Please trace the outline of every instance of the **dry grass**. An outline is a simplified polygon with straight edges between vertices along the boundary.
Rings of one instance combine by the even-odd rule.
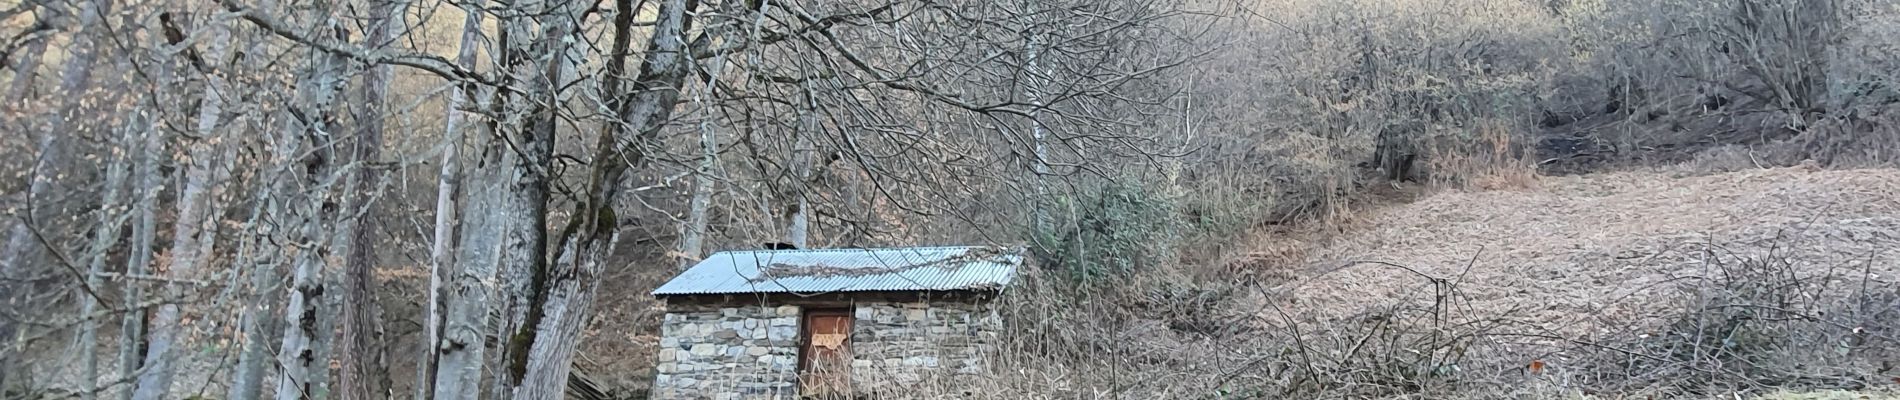
[[[1853,391],[1831,390],[1806,392],[1782,390],[1762,395],[1756,399],[1765,400],[1889,400],[1900,399],[1900,395],[1890,390],[1886,391]]]
[[[1346,315],[1358,299],[1392,297],[1408,290],[1407,278],[1378,270],[1337,267],[1351,260],[1383,260],[1399,262],[1438,276],[1465,275],[1476,307],[1492,310],[1523,309],[1535,320],[1581,330],[1593,321],[1624,320],[1653,314],[1655,303],[1644,301],[1666,290],[1658,285],[1695,270],[1694,260],[1674,248],[1691,243],[1764,243],[1792,231],[1791,244],[1816,265],[1835,265],[1872,258],[1878,275],[1890,277],[1900,274],[1899,254],[1890,252],[1900,226],[1900,174],[1890,170],[1820,171],[1778,168],[1684,179],[1650,172],[1613,173],[1586,177],[1545,178],[1541,190],[1442,193],[1412,204],[1371,212],[1360,229],[1342,236],[1309,255],[1308,272],[1288,294],[1294,302],[1322,314]],[[1476,256],[1472,270],[1462,270]]]

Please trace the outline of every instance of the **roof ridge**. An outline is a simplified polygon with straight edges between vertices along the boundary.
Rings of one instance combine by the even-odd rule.
[[[752,293],[814,293],[876,291],[933,291],[998,290],[1012,281],[1025,256],[1018,249],[1006,246],[962,246],[775,250],[763,249],[723,251],[701,260],[652,292],[657,296],[673,295]]]
[[[989,247],[1004,248],[1004,246],[975,246],[971,245],[957,246],[950,246],[919,246],[897,247],[853,248],[829,248],[807,249],[755,249],[725,250],[716,252],[713,254],[726,253],[757,253],[761,252],[794,253],[838,252],[859,251],[888,251],[921,250],[960,249]]]

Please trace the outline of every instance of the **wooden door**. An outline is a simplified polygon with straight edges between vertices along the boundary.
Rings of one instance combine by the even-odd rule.
[[[805,314],[801,332],[800,391],[802,397],[827,398],[843,397],[849,394],[848,386],[850,374],[851,358],[849,346],[852,323],[852,312],[847,309],[819,309],[809,311]]]

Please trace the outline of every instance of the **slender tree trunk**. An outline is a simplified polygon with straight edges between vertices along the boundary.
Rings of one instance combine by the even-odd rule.
[[[263,379],[270,357],[267,344],[276,325],[280,283],[283,277],[280,271],[285,248],[277,244],[289,240],[275,227],[289,218],[279,197],[287,187],[289,163],[279,162],[262,164],[263,183],[252,198],[252,209],[243,231],[245,235],[232,264],[233,274],[229,284],[242,300],[238,326],[241,331],[238,359],[227,395],[230,400],[255,400],[261,397]],[[248,282],[241,282],[239,277],[249,277]]]
[[[544,196],[545,182],[535,179],[544,148],[531,125],[522,119],[536,114],[531,103],[550,101],[516,90],[490,92],[487,108],[502,118],[489,124],[495,136],[516,135],[508,140],[488,139],[484,144],[467,191],[471,194],[464,210],[455,270],[449,272],[442,303],[444,313],[434,391],[434,399],[478,399],[486,388],[502,399],[509,384],[505,362],[509,358],[510,328],[525,319],[523,291],[540,264],[545,247],[542,234],[545,202],[533,200],[536,195]],[[557,54],[553,52],[533,53],[530,16],[541,16],[540,10],[515,10],[500,21],[498,67],[509,72],[507,85],[534,84],[533,54]],[[499,351],[494,354],[486,353],[491,333],[499,338]],[[484,370],[495,372],[492,386],[482,386]],[[502,314],[499,326],[493,322],[493,310]]]
[[[357,176],[358,187],[348,193],[354,222],[348,232],[350,244],[345,266],[343,310],[340,361],[342,369],[338,384],[343,400],[364,400],[392,397],[382,338],[381,316],[375,292],[374,266],[376,257],[376,232],[380,230],[379,219],[375,217],[374,194],[382,191],[382,169],[366,164],[378,161],[381,156],[386,99],[393,70],[388,64],[369,67],[360,88],[360,98],[355,102],[354,119],[356,129],[354,160],[359,169]],[[363,48],[385,48],[400,38],[404,26],[403,13],[407,7],[407,3],[391,0],[375,1],[375,13],[369,25]]]
[[[277,357],[282,372],[278,377],[276,395],[277,400],[323,399],[329,397],[327,389],[329,358],[322,342],[330,339],[333,311],[326,310],[325,292],[328,284],[323,275],[325,259],[329,256],[326,232],[333,226],[316,206],[307,205],[301,210],[294,247],[298,247],[292,273],[292,288],[286,310],[286,320]],[[335,184],[329,157],[334,156],[333,151],[320,149],[333,144],[319,141],[314,143],[309,164],[316,168],[309,180],[314,181],[307,202],[333,202],[330,192]]]
[[[460,152],[464,143],[462,130],[480,126],[470,123],[471,113],[464,111],[474,93],[471,85],[458,83],[452,92],[444,134],[444,144],[438,181],[435,222],[430,254],[431,258],[428,300],[425,306],[425,345],[417,366],[417,377],[414,399],[429,400],[434,393],[430,388],[436,380],[436,369],[441,343],[442,313],[441,292],[448,273],[455,266],[454,247],[457,216],[456,205],[463,179]],[[466,12],[457,61],[463,67],[473,69],[479,44],[482,15],[481,4],[475,3]]]
[[[807,121],[801,123],[801,128],[804,132],[799,133],[794,144],[792,162],[792,196],[787,225],[786,242],[799,249],[809,248],[810,224],[810,216],[808,195],[809,191],[811,162],[809,135],[817,134],[810,128],[817,124],[809,122],[816,117],[809,114],[816,110],[809,110],[800,118]]]
[[[169,54],[154,51],[159,58],[150,78],[152,85],[145,95],[146,109],[151,110],[150,115],[135,115],[140,122],[141,142],[135,152],[134,176],[133,231],[125,270],[127,275],[150,275],[155,259],[153,250],[157,232],[157,197],[163,192],[163,169],[167,137],[161,117],[175,100],[173,90],[176,62]],[[121,379],[133,379],[146,369],[144,363],[149,341],[146,336],[150,324],[144,283],[128,279],[123,282],[123,318],[121,325],[118,359]],[[159,35],[148,35],[148,45],[153,48],[162,48],[168,45],[169,39]],[[130,400],[135,397],[137,387],[134,379],[134,386],[118,392],[120,400]]]
[[[713,195],[717,181],[712,175],[717,165],[717,153],[718,139],[711,123],[711,118],[702,118],[698,125],[701,155],[700,162],[695,172],[692,196],[690,200],[687,220],[682,227],[680,244],[678,270],[684,270],[692,266],[703,257],[703,248]],[[694,101],[701,106],[701,111],[710,113],[705,105],[708,97],[717,98],[709,93],[717,89],[718,76],[724,68],[724,54],[719,54],[713,64],[711,83],[702,87],[702,91],[696,92]],[[615,37],[624,45],[632,36],[621,34]],[[631,22],[630,14],[627,23]]]
[[[134,171],[133,202],[130,209],[134,216],[125,270],[127,275],[148,275],[153,257],[152,249],[156,236],[156,198],[161,190],[160,154],[163,149],[164,135],[157,122],[138,115],[140,140],[133,152],[135,158]],[[143,287],[137,282],[126,280],[123,284],[123,302],[124,314],[121,324],[118,361],[121,376],[131,376],[141,369],[145,347],[146,313]],[[146,94],[146,109],[161,110],[160,94]],[[132,399],[134,390],[119,391],[121,400]],[[160,76],[164,76],[167,69],[161,65]]]
[[[695,172],[694,190],[689,203],[688,217],[681,234],[679,271],[688,269],[703,257],[703,248],[712,200],[718,182],[713,175],[718,163],[718,150],[719,140],[710,117],[701,118],[697,127],[700,133],[699,142],[701,154],[700,163]],[[708,97],[716,101],[718,97],[719,83],[725,68],[728,55],[721,50],[713,56],[707,81],[695,95],[694,102],[700,105],[700,110],[710,113],[710,109],[705,105]],[[759,21],[755,20],[747,32],[729,28],[723,30],[721,34],[729,36],[722,43],[737,43],[737,34],[746,33],[747,44],[756,39]],[[741,3],[729,3],[727,11],[738,16],[746,11]]]
[[[93,67],[100,51],[101,21],[111,8],[110,0],[92,0],[79,3],[80,28],[68,48],[71,52],[64,65],[58,90],[63,100],[47,117],[48,122],[39,142],[39,153],[29,176],[28,191],[21,198],[34,206],[26,211],[34,224],[45,224],[46,220],[60,214],[53,204],[41,204],[36,199],[54,197],[55,183],[64,174],[58,171],[66,167],[67,138],[73,136],[69,122],[91,96]],[[16,217],[8,220],[7,240],[0,252],[0,300],[8,309],[0,314],[0,388],[6,388],[8,371],[13,366],[22,364],[15,360],[15,341],[19,334],[15,314],[40,307],[27,299],[38,297],[40,276],[43,272],[39,260],[43,247],[26,218]]]
[[[532,150],[520,150],[505,140],[486,137],[465,190],[469,195],[463,211],[459,235],[459,249],[454,258],[455,268],[447,273],[442,302],[443,325],[436,351],[438,355],[433,397],[437,400],[478,399],[487,388],[499,392],[504,386],[501,376],[505,369],[495,368],[496,378],[492,387],[483,387],[483,373],[490,365],[487,336],[498,333],[503,347],[508,341],[506,325],[511,318],[510,295],[525,277],[508,275],[523,275],[528,268],[520,267],[521,272],[503,272],[515,268],[509,262],[519,262],[521,254],[509,254],[521,235],[518,231],[532,225],[520,221],[541,219],[538,209],[530,209],[516,202],[524,155],[531,158]],[[507,13],[500,24],[502,50],[497,65],[512,72],[527,50],[521,45],[529,31],[524,13]],[[502,117],[486,125],[498,136],[520,127],[520,106],[525,100],[518,92],[497,90],[488,94],[487,110]],[[494,323],[494,304],[500,304],[503,327],[497,331]],[[539,249],[524,249],[538,256]]]
[[[507,234],[505,222],[524,210],[504,208],[507,187],[511,187],[513,174],[503,170],[505,165],[513,163],[512,150],[500,141],[485,141],[482,157],[472,170],[476,172],[466,191],[469,195],[460,232],[460,249],[455,258],[456,268],[448,272],[443,299],[443,323],[440,341],[436,351],[439,355],[436,375],[433,386],[433,398],[438,400],[478,399],[483,390],[482,373],[486,362],[485,351],[491,320],[490,305],[496,292],[496,278],[501,260],[501,250]]]
[[[695,172],[694,186],[686,222],[681,234],[679,270],[688,269],[703,257],[703,248],[712,200],[717,182],[713,175],[718,162],[717,157],[718,138],[707,121],[702,120],[700,128],[700,138],[701,156],[700,163]]]
[[[266,148],[265,158],[259,161],[259,192],[253,196],[252,223],[247,224],[247,249],[241,247],[232,268],[236,270],[248,270],[248,282],[243,282],[241,295],[246,300],[240,305],[239,326],[241,333],[237,363],[232,372],[232,382],[226,396],[231,400],[256,400],[264,397],[264,383],[276,362],[272,349],[282,330],[282,311],[287,300],[284,295],[285,267],[291,247],[287,245],[296,239],[292,228],[296,216],[288,198],[294,198],[297,178],[294,170],[299,167],[294,159],[282,158],[286,150]],[[250,136],[275,136],[271,139],[260,141],[266,145],[295,143],[299,137],[292,132],[262,128],[268,123],[252,117],[242,120],[247,131],[263,131]],[[261,54],[268,42],[257,40],[257,31],[244,28],[243,53]],[[248,104],[260,102],[254,94],[240,93],[237,99]],[[257,67],[255,59],[242,64],[242,68],[253,69]]]
[[[273,363],[267,343],[274,337],[272,333],[281,332],[276,313],[281,302],[277,301],[280,291],[282,255],[286,249],[277,245],[282,235],[275,230],[252,227],[258,238],[254,239],[248,255],[240,254],[236,268],[251,268],[246,296],[250,301],[244,305],[240,317],[241,328],[243,332],[238,362],[233,373],[233,382],[227,396],[232,400],[256,400],[261,398],[264,378],[269,365]],[[275,168],[279,170],[256,198],[264,218],[274,225],[291,217],[277,196],[284,192],[285,168]]]
[[[23,217],[9,218],[7,234],[9,238],[4,250],[0,250],[0,301],[4,302],[5,309],[0,312],[0,388],[4,388],[7,383],[11,366],[22,365],[15,354],[16,338],[20,336],[17,318],[28,310],[32,310],[38,307],[31,299],[37,291],[34,287],[40,273],[31,260],[38,250],[28,223]],[[19,196],[22,202],[35,202],[35,197],[47,197],[44,192],[51,189],[52,172],[48,170],[59,164],[57,160],[61,149],[57,148],[60,144],[53,139],[58,135],[45,135],[39,144],[39,154],[29,175],[29,191]],[[36,220],[51,214],[34,210],[22,210],[36,215]]]
[[[180,280],[199,280],[198,271],[204,261],[214,253],[217,208],[213,201],[217,196],[221,179],[218,166],[228,154],[229,146],[219,142],[222,138],[207,135],[209,143],[196,143],[188,153],[191,159],[181,186],[177,212],[178,220],[174,227],[174,240],[168,255],[172,256],[167,275]],[[172,349],[183,339],[184,329],[179,325],[184,309],[173,301],[158,305],[151,318],[151,330],[143,368],[134,393],[134,399],[161,399],[166,397],[179,359],[187,356]],[[167,298],[183,298],[187,293],[173,283],[168,283]]]
[[[809,196],[810,191],[813,144],[810,137],[820,134],[821,127],[818,121],[818,112],[814,90],[806,83],[802,90],[802,106],[798,113],[799,123],[792,148],[791,167],[791,199],[785,200],[791,205],[788,210],[785,241],[798,248],[809,248],[810,225]]]
[[[137,95],[145,91],[123,90],[111,94],[105,103],[127,105],[111,110],[127,115],[117,129],[116,139],[106,144],[103,189],[105,193],[99,209],[85,278],[86,292],[79,294],[77,299],[82,305],[83,324],[74,350],[81,358],[82,400],[95,400],[109,387],[100,385],[100,349],[105,346],[98,339],[99,322],[113,306],[94,294],[105,289],[108,264],[112,250],[116,248],[122,239],[121,233],[136,213],[129,205],[134,188],[130,187],[135,161],[139,156],[141,144],[151,110],[142,108],[150,103]],[[142,82],[135,73],[135,52],[115,53],[115,87],[130,88],[139,86]],[[135,17],[130,13],[123,13],[118,35],[135,35],[138,30]]]
[[[98,350],[100,346],[97,337],[98,323],[96,314],[106,305],[88,291],[104,288],[107,258],[112,248],[116,246],[127,215],[125,207],[126,183],[130,170],[130,148],[136,145],[140,128],[135,122],[122,129],[120,137],[109,145],[103,188],[105,192],[98,214],[97,225],[92,236],[93,240],[89,247],[85,283],[88,292],[78,294],[83,321],[74,347],[81,359],[82,400],[95,400],[98,395]]]
[[[1040,229],[1050,229],[1052,222],[1049,209],[1050,205],[1047,182],[1051,173],[1049,165],[1049,152],[1047,142],[1047,131],[1042,118],[1043,105],[1041,80],[1038,64],[1038,57],[1042,51],[1039,41],[1033,35],[1028,42],[1025,77],[1027,95],[1033,107],[1030,112],[1032,151],[1032,171],[1034,175],[1032,179],[1036,197],[1033,210],[1032,223]]]
[[[288,299],[284,296],[285,266],[298,260],[301,222],[298,212],[302,205],[299,189],[302,177],[296,173],[306,166],[297,158],[303,150],[301,133],[290,129],[274,130],[266,128],[256,136],[274,136],[261,142],[278,147],[266,148],[268,158],[259,161],[259,189],[252,197],[252,215],[245,227],[248,234],[233,263],[233,270],[248,270],[248,282],[239,282],[233,276],[232,285],[242,285],[240,321],[241,336],[238,358],[227,395],[230,400],[256,400],[264,397],[264,383],[277,362],[271,349],[284,331],[281,313]],[[266,126],[259,121],[247,120],[251,128]],[[251,101],[250,96],[240,96],[240,100]],[[256,51],[256,43],[249,51]]]
[[[195,130],[196,139],[187,145],[184,176],[178,195],[174,238],[169,253],[170,261],[167,273],[174,278],[194,279],[201,262],[213,254],[216,234],[215,192],[220,182],[219,175],[225,149],[230,148],[219,133],[220,122],[227,97],[235,95],[227,86],[221,74],[207,74],[204,94],[200,100]],[[152,329],[145,358],[145,371],[140,374],[133,396],[134,400],[153,400],[166,398],[175,372],[175,362],[179,355],[172,350],[182,333],[179,324],[182,311],[178,304],[168,302],[157,307],[152,319]],[[219,23],[213,30],[213,54],[221,54],[231,47],[231,35],[228,26]],[[181,298],[185,293],[173,285],[166,293],[172,298]]]

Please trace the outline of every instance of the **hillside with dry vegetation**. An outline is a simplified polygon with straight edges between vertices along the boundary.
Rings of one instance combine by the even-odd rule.
[[[1011,314],[1034,321],[1019,327],[1014,369],[997,378],[1003,398],[1089,398],[1088,388],[1114,387],[1131,397],[1181,397],[1207,389],[1235,397],[1553,398],[1805,398],[1812,389],[1849,388],[1851,398],[1886,398],[1893,389],[1900,328],[1900,253],[1900,171],[1889,169],[1824,170],[1809,166],[1708,174],[1673,168],[1540,178],[1509,188],[1393,191],[1349,220],[1260,229],[1222,252],[1224,262],[1191,267],[1081,294],[1046,285],[1026,288]],[[1048,304],[1076,296],[1113,302]]]

